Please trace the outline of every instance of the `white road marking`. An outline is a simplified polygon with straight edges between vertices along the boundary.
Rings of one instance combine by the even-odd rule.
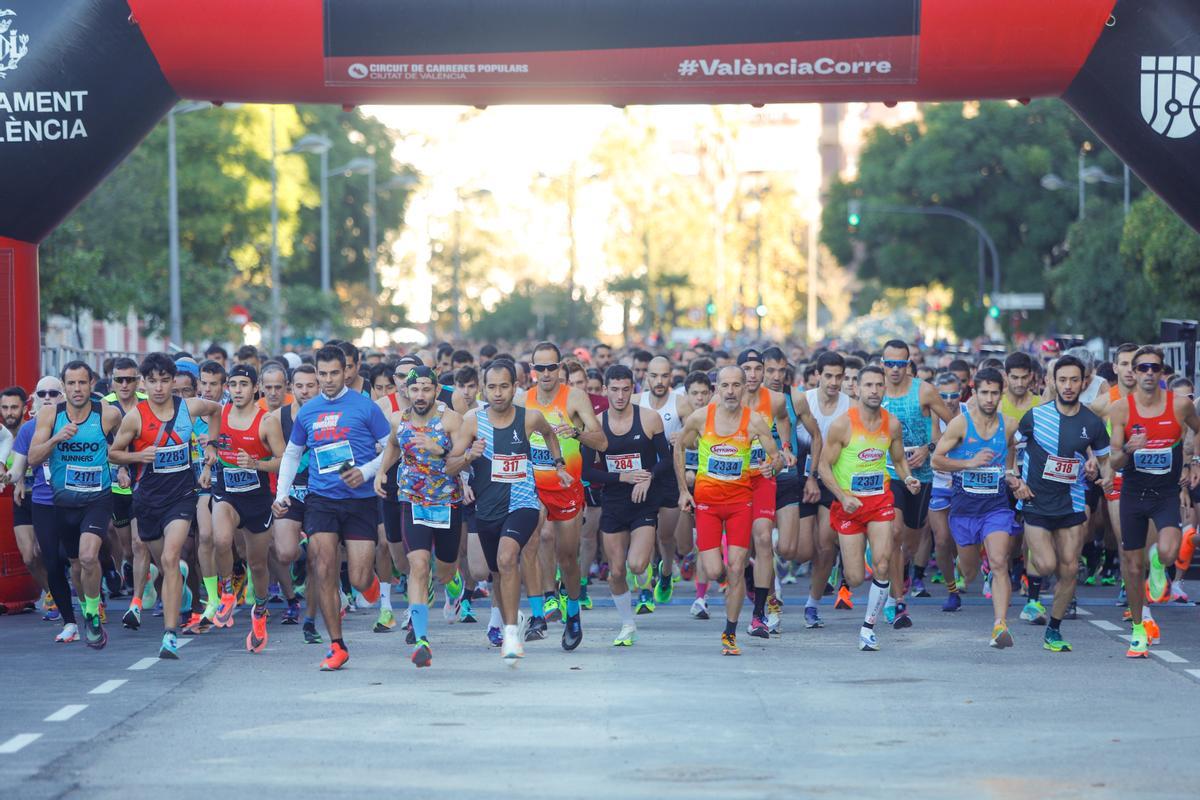
[[[69,704],[48,716],[43,720],[46,722],[61,722],[69,720],[82,711],[87,708],[87,704]]]
[[[6,741],[0,744],[0,754],[10,754],[18,752],[29,744],[41,737],[41,733],[25,733],[15,735]]]
[[[1082,608],[1077,608],[1076,613],[1080,616],[1092,616],[1092,613]]]
[[[111,693],[121,686],[128,682],[126,679],[112,679],[102,683],[90,691],[89,694],[107,694]]]
[[[1155,656],[1168,663],[1188,663],[1188,660],[1168,650],[1161,650],[1152,647],[1149,652]]]
[[[160,659],[156,657],[146,657],[133,664],[126,669],[131,670],[144,670],[148,669],[160,661]]]
[[[1200,669],[1189,669],[1184,671],[1196,679],[1200,680]]]
[[[193,640],[190,638],[179,637],[177,640],[177,647],[180,648],[190,643]]]
[[[1110,631],[1116,631],[1121,630],[1121,627],[1106,620],[1090,620],[1091,624],[1103,630]]]

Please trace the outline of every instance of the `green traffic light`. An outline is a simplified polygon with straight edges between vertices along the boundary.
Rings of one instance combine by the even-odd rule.
[[[716,303],[709,303],[706,307],[706,311],[709,316],[716,314]]]
[[[994,319],[999,318],[1000,314],[1000,310],[998,306],[992,305],[989,310],[990,317]]]
[[[848,221],[849,225],[854,226],[859,226],[861,219],[860,215],[856,213],[853,213],[848,216]]]

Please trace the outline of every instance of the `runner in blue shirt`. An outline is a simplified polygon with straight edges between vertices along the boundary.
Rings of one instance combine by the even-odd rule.
[[[276,516],[285,516],[290,505],[290,492],[304,452],[309,452],[308,484],[304,528],[309,538],[308,555],[318,587],[320,606],[331,640],[331,649],[320,668],[326,671],[339,669],[349,660],[341,629],[338,577],[338,541],[346,546],[350,580],[370,604],[379,598],[380,585],[374,571],[378,515],[373,483],[390,430],[389,422],[375,402],[346,386],[346,355],[338,346],[325,346],[315,354],[320,394],[299,409],[280,467],[274,506]]]

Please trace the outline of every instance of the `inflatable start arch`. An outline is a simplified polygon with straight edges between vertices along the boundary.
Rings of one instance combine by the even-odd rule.
[[[0,364],[0,384],[32,384],[37,375],[39,339],[37,245],[180,99],[253,102],[396,103],[736,103],[1061,98],[1151,187],[1196,228],[1200,226],[1200,4],[1193,0],[436,0],[0,0]]]

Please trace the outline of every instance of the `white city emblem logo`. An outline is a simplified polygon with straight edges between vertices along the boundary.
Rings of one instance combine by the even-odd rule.
[[[30,37],[26,34],[20,34],[16,29],[12,29],[13,19],[17,14],[11,9],[0,9],[0,79],[6,78],[9,71],[16,69],[19,62],[28,52],[28,43]]]
[[[1200,57],[1186,56],[1143,56],[1141,62],[1141,110],[1143,118],[1155,132],[1173,139],[1185,138],[1193,134],[1200,126]]]
[[[361,63],[357,62],[349,65],[348,72],[349,76],[355,79],[362,79],[367,77],[368,73],[367,67]]]

